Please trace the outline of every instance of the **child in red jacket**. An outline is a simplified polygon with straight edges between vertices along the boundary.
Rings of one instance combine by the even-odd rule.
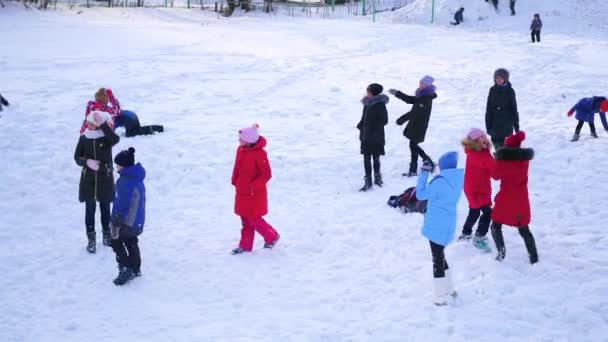
[[[502,231],[502,224],[516,227],[524,241],[529,255],[529,260],[532,265],[538,262],[538,256],[534,238],[529,228],[531,217],[528,190],[528,177],[529,161],[533,159],[534,151],[529,148],[521,148],[521,144],[525,138],[525,134],[522,130],[505,139],[505,148],[499,149],[496,153],[496,166],[491,177],[500,181],[500,189],[495,199],[495,205],[492,215],[493,222],[491,228],[493,238],[498,252],[496,260],[501,261],[505,258],[506,252]]]
[[[232,176],[232,185],[236,188],[235,203],[235,213],[241,217],[242,222],[241,239],[238,247],[232,250],[232,254],[239,254],[251,251],[253,247],[254,237],[256,231],[262,235],[265,241],[264,248],[273,248],[280,237],[276,230],[265,221],[262,217],[268,213],[267,189],[266,185],[271,177],[271,170],[265,149],[266,139],[258,134],[259,126],[256,124],[250,127],[244,128],[239,131],[239,144]]]
[[[85,113],[85,120],[81,127],[80,134],[83,134],[87,127],[86,118],[92,111],[100,111],[105,112],[110,114],[114,124],[114,120],[119,116],[121,111],[120,104],[116,98],[115,98],[111,89],[101,88],[95,93],[95,101],[89,101],[86,108]]]
[[[462,230],[462,234],[459,238],[460,241],[467,241],[471,239],[472,229],[476,222],[479,220],[473,243],[477,248],[489,250],[487,235],[491,221],[492,203],[491,175],[495,162],[490,150],[492,145],[488,137],[481,129],[474,128],[469,131],[466,138],[462,142],[467,157],[466,159],[464,189],[465,194],[469,203],[469,213]]]

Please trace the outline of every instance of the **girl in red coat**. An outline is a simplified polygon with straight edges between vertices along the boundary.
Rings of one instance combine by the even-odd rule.
[[[488,249],[488,240],[486,236],[488,232],[491,221],[492,205],[491,192],[491,174],[494,167],[495,161],[490,151],[491,147],[490,141],[485,133],[481,130],[477,128],[472,128],[462,143],[467,157],[465,170],[464,191],[469,203],[469,213],[462,230],[462,234],[458,240],[465,241],[471,239],[472,229],[479,218],[479,221],[473,242],[476,247],[484,249]]]
[[[238,148],[232,176],[232,185],[236,188],[235,205],[235,213],[241,217],[242,222],[241,239],[238,247],[232,250],[232,254],[239,254],[251,251],[253,247],[254,237],[256,231],[262,235],[265,241],[264,248],[273,248],[281,236],[261,217],[268,213],[267,192],[266,184],[271,179],[271,170],[265,149],[266,139],[258,134],[259,126],[256,124],[250,127],[241,129],[239,133],[240,146]]]
[[[500,189],[495,199],[495,206],[492,215],[493,222],[491,227],[492,233],[498,252],[496,260],[501,261],[505,258],[506,251],[502,231],[502,224],[517,227],[525,243],[529,256],[530,264],[538,263],[538,256],[534,238],[528,226],[531,219],[528,191],[528,175],[529,161],[533,159],[534,151],[529,148],[521,148],[521,143],[525,138],[525,134],[522,130],[505,139],[505,148],[496,151],[496,166],[491,177],[500,181]]]

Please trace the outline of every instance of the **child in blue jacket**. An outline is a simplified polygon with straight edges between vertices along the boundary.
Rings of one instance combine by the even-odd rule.
[[[123,285],[135,277],[141,275],[141,258],[138,243],[138,237],[143,231],[145,220],[145,186],[143,182],[146,174],[145,170],[140,163],[135,164],[134,159],[135,149],[131,147],[116,155],[114,161],[120,176],[115,186],[116,193],[112,213],[111,244],[116,256],[119,267],[119,275],[114,281],[114,285]]]
[[[576,111],[575,119],[579,121],[576,127],[575,132],[571,141],[574,142],[579,141],[581,129],[586,121],[588,123],[591,131],[591,136],[594,138],[598,138],[594,123],[594,115],[599,112],[602,124],[605,130],[608,131],[608,123],[606,119],[605,113],[608,112],[608,101],[605,97],[595,96],[580,99],[568,112],[568,117],[572,116]]]
[[[433,168],[433,163],[425,161],[421,169],[423,171],[418,179],[416,190],[416,195],[419,200],[429,200],[422,230],[422,235],[429,239],[432,253],[434,278],[434,305],[446,305],[449,296],[456,297],[456,292],[454,290],[446,259],[444,253],[444,249],[454,238],[457,220],[457,204],[463,190],[464,178],[464,169],[457,169],[458,157],[458,152],[447,152],[437,161],[441,172],[427,184],[429,175]]]

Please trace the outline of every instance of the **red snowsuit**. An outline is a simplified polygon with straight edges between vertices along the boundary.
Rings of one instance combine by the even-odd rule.
[[[528,191],[528,176],[529,162],[533,157],[533,150],[528,148],[504,148],[498,150],[496,154],[496,166],[492,174],[492,178],[500,181],[500,189],[495,199],[495,206],[492,213],[492,220],[497,223],[517,227],[524,227],[528,226],[531,220],[530,205]]]
[[[271,177],[271,168],[264,148],[266,145],[266,139],[260,135],[258,142],[251,147],[243,146],[239,146],[232,175],[232,185],[234,185],[236,190],[235,201],[235,213],[241,217],[243,226],[241,233],[241,240],[239,247],[247,251],[251,251],[253,246],[254,234],[257,230],[264,238],[265,242],[269,243],[275,241],[279,233],[261,218],[268,213],[267,189],[266,186]]]
[[[101,102],[95,101],[89,101],[86,108],[85,113],[85,121],[84,121],[79,134],[83,134],[87,127],[86,118],[90,112],[95,111],[101,111],[109,113],[112,116],[113,120],[120,115],[120,105],[117,99],[115,98],[111,89],[105,89],[105,93],[108,100],[111,106]]]
[[[469,208],[476,209],[492,205],[492,201],[491,196],[492,192],[491,183],[491,175],[495,165],[494,159],[489,149],[479,149],[465,141],[466,164],[465,168],[464,191],[469,203]],[[474,141],[470,143],[476,143]]]

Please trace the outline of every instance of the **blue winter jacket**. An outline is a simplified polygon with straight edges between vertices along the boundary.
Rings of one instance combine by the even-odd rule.
[[[142,233],[145,221],[145,186],[143,181],[147,173],[140,163],[129,167],[125,167],[119,172],[120,176],[116,183],[115,190],[115,198],[113,203],[112,216],[112,224],[121,227],[122,233],[128,236],[136,236]]]
[[[464,177],[464,170],[455,168],[451,169],[442,170],[439,175],[434,178],[427,184],[429,173],[424,171],[419,176],[416,189],[416,197],[420,200],[428,200],[427,212],[424,217],[424,223],[422,229],[422,235],[437,244],[445,246],[451,242],[454,238],[457,220],[457,204],[463,191]]]
[[[572,112],[576,111],[576,115],[575,118],[580,121],[584,121],[590,123],[594,123],[594,114],[599,112],[600,103],[606,99],[605,97],[595,96],[593,97],[583,98],[578,101],[571,110]]]

